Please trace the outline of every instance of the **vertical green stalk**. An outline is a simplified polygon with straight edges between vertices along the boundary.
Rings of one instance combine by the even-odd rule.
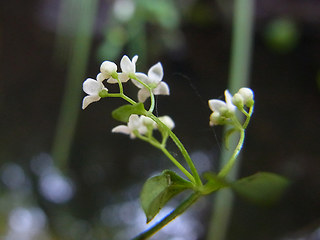
[[[249,80],[250,62],[252,39],[253,14],[254,4],[254,0],[234,0],[234,12],[232,40],[231,62],[228,89],[233,93],[243,86],[248,86]],[[233,205],[233,196],[230,190],[225,189],[220,191],[217,193],[213,207],[213,215],[209,226],[209,230],[207,240],[221,240],[225,239]],[[230,141],[230,150],[224,149],[221,154],[221,167],[223,167],[229,160],[237,143],[238,136],[231,136]],[[231,181],[236,178],[239,167],[239,158],[232,170],[229,174],[228,177]]]
[[[57,126],[56,134],[53,143],[52,155],[57,165],[61,170],[65,170],[67,163],[77,121],[78,114],[81,107],[81,83],[84,79],[88,58],[92,37],[92,31],[97,5],[97,0],[82,0],[67,11],[64,12],[70,14],[73,12],[78,12],[74,15],[77,19],[77,29],[73,29],[76,33],[72,48],[72,53],[71,58],[69,61],[69,67],[67,75],[65,90]]]

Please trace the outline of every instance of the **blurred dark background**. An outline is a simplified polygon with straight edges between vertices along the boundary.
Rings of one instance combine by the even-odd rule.
[[[111,129],[119,123],[111,118],[111,111],[124,103],[117,99],[106,99],[90,105],[85,111],[81,111],[82,83],[87,77],[95,77],[103,60],[119,61],[123,54],[140,56],[137,65],[138,71],[145,72],[150,66],[159,61],[163,64],[165,75],[164,80],[170,86],[171,96],[158,96],[156,114],[172,116],[176,124],[175,132],[182,140],[201,172],[217,169],[222,137],[220,127],[210,128],[208,124],[210,111],[206,100],[213,98],[222,98],[229,74],[233,1],[111,0],[100,1],[72,0],[58,1],[40,0],[36,1],[2,0],[0,4],[0,160],[0,239],[10,240],[85,239],[128,239],[147,227],[138,200],[139,192],[146,178],[167,168],[174,169],[167,159],[157,150],[144,143],[126,136],[112,134]],[[255,112],[247,133],[240,175],[245,176],[261,171],[271,171],[287,177],[293,182],[282,200],[273,207],[257,207],[237,198],[227,238],[232,240],[251,239],[320,239],[320,153],[319,149],[320,121],[320,4],[318,0],[257,1],[255,3],[253,44],[252,48],[251,87],[255,93]],[[188,240],[205,239],[213,198],[207,197],[164,229],[152,239]],[[124,89],[135,98],[135,89],[130,83]],[[178,150],[170,143],[168,149],[180,159]],[[170,206],[163,209],[162,215],[171,210]]]

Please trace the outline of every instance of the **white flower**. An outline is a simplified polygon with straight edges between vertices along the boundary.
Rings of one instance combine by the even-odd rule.
[[[164,116],[159,117],[159,120],[163,123],[171,130],[175,127],[175,124],[171,117],[170,117],[166,115]]]
[[[222,121],[229,118],[229,117],[235,113],[236,107],[232,102],[232,96],[228,90],[225,90],[225,102],[221,100],[213,99],[209,100],[208,103],[210,108],[213,112],[210,117],[210,125],[217,125]]]
[[[112,132],[117,133],[121,133],[130,135],[131,138],[135,138],[136,136],[134,132],[137,131],[138,131],[139,134],[143,135],[147,133],[148,131],[148,129],[145,122],[147,117],[143,116],[139,117],[139,116],[135,114],[131,114],[129,118],[128,123],[127,125],[120,125],[112,129]]]
[[[210,109],[214,112],[216,111],[221,112],[221,111],[223,112],[227,110],[228,111],[232,113],[235,112],[236,108],[236,107],[232,102],[232,96],[228,90],[225,90],[225,102],[221,100],[213,99],[212,99],[208,101]]]
[[[97,80],[91,78],[87,78],[83,83],[83,91],[87,94],[88,94],[87,96],[83,98],[82,107],[82,109],[85,109],[90,103],[94,102],[99,101],[101,97],[98,95],[103,91],[108,91],[108,89],[104,87],[104,86],[100,80],[97,81]],[[97,77],[98,79],[100,78],[98,77]]]
[[[131,75],[135,75],[136,69],[136,63],[138,59],[138,56],[136,55],[130,60],[128,56],[124,55],[121,60],[120,63],[120,65],[122,72],[118,74],[119,80],[122,82],[127,82],[131,77]],[[117,81],[115,79],[111,78],[106,82],[111,83],[117,83]]]
[[[136,73],[137,78],[147,85],[151,88],[154,95],[169,95],[169,89],[168,85],[164,82],[162,82],[163,74],[163,69],[161,63],[157,63],[149,69],[148,74],[149,75],[147,75],[143,73]],[[150,93],[148,89],[143,86],[142,84],[135,80],[131,80],[136,86],[140,88],[139,92],[138,93],[138,98],[139,102],[144,102],[149,96],[150,98]]]
[[[117,65],[113,62],[109,61],[105,61],[101,64],[100,69],[101,75],[100,73],[101,80],[103,76],[103,80],[106,79],[107,79],[111,78],[112,74],[116,73],[117,69]]]

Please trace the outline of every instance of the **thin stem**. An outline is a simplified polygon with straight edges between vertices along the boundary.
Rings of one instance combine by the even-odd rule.
[[[161,145],[159,145],[159,149],[161,149],[166,156],[183,172],[190,180],[191,181],[195,184],[196,184],[195,178],[176,160],[167,150],[166,148]]]
[[[166,148],[155,139],[153,139],[143,136],[138,133],[136,133],[136,136],[142,140],[143,140],[149,143],[155,147],[161,150],[172,162],[175,165],[189,178],[189,180],[195,184],[195,180],[193,176],[175,159],[167,150]]]
[[[232,40],[231,59],[230,73],[229,80],[228,89],[233,92],[237,91],[240,87],[247,86],[249,82],[250,62],[252,39],[253,16],[254,8],[254,0],[234,0],[234,12]],[[225,239],[230,216],[231,216],[233,195],[227,190],[217,192],[215,203],[213,207],[213,215],[209,225],[209,232],[207,236],[207,240],[221,240]],[[231,180],[236,178],[237,173],[239,169],[239,159],[228,176]],[[225,150],[221,154],[221,162],[223,163],[228,162],[231,151]],[[230,145],[236,144],[236,139],[231,138]]]
[[[179,149],[186,161],[190,169],[195,180],[197,186],[202,186],[202,182],[196,168],[195,168],[194,164],[189,155],[187,151],[184,146],[173,132],[163,123],[155,116],[150,112],[147,112],[147,116],[154,120],[157,124],[166,130],[169,134],[169,135]]]
[[[142,81],[135,76],[137,75],[132,75],[134,76],[129,76],[133,79],[137,81],[141,84],[147,89],[149,90],[151,101],[150,107],[148,111],[151,112],[153,112],[155,105],[155,100],[154,95],[152,91],[152,88],[150,87]]]
[[[245,111],[244,108],[241,108],[240,112],[241,111],[248,119],[249,116],[248,112]]]
[[[129,97],[122,93],[108,93],[107,97],[119,97],[125,100],[131,104],[134,105],[132,104],[136,104],[136,102]]]
[[[240,132],[240,138],[238,143],[232,155],[227,163],[222,169],[219,173],[218,176],[221,177],[225,177],[229,172],[233,166],[237,157],[239,154],[242,148],[245,136],[245,131],[243,128]]]
[[[115,75],[114,73],[112,77],[116,79],[118,83],[119,87],[120,94],[123,94],[123,88],[122,83],[119,78],[117,73],[115,73]]]
[[[152,227],[131,240],[144,240],[149,238],[166,225],[184,212],[194,203],[198,200],[201,195],[199,192],[195,192],[192,194],[173,211],[163,219]]]
[[[248,125],[252,115],[254,108],[254,106],[252,106],[249,110],[248,116],[244,124],[243,123],[243,128],[246,129]]]

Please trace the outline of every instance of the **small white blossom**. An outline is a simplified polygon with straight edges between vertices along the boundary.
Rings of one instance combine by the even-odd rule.
[[[138,56],[136,55],[130,60],[128,56],[124,55],[121,60],[120,63],[120,65],[122,72],[118,74],[119,80],[122,82],[127,82],[131,77],[131,75],[135,75],[136,69],[136,63],[138,59]],[[106,82],[111,83],[117,83],[117,81],[115,79],[111,78]]]
[[[101,64],[100,68],[101,76],[100,74],[101,80],[103,76],[103,80],[106,79],[107,79],[111,78],[112,74],[116,73],[117,69],[117,65],[113,62],[109,61],[105,61]]]
[[[143,116],[139,117],[139,116],[135,114],[131,114],[133,115],[130,115],[127,125],[120,125],[112,129],[112,132],[117,133],[121,133],[130,135],[131,138],[135,138],[136,136],[134,132],[137,131],[138,131],[139,134],[143,135],[147,133],[148,131],[147,127],[144,122],[146,117]]]
[[[163,75],[163,69],[161,63],[157,63],[150,68],[147,75],[143,73],[136,73],[137,78],[147,85],[151,88],[154,95],[169,95],[169,89],[168,85],[164,82],[162,81]],[[139,102],[144,102],[149,96],[150,98],[150,93],[148,89],[143,86],[142,84],[135,80],[131,81],[140,89],[138,93],[138,98]]]
[[[104,87],[103,83],[94,79],[90,78],[87,78],[83,83],[83,91],[87,94],[88,94],[87,96],[83,98],[82,107],[82,109],[84,109],[90,104],[93,102],[99,101],[101,97],[98,95],[103,91],[108,91],[108,89]]]
[[[227,119],[232,115],[235,113],[236,107],[232,102],[232,96],[228,90],[225,90],[225,102],[221,100],[213,99],[209,100],[208,103],[210,108],[213,112],[210,117],[210,125],[217,125],[222,121],[225,119]]]
[[[163,123],[171,130],[175,127],[175,124],[171,117],[170,117],[166,115],[164,116],[159,117],[159,120]]]

